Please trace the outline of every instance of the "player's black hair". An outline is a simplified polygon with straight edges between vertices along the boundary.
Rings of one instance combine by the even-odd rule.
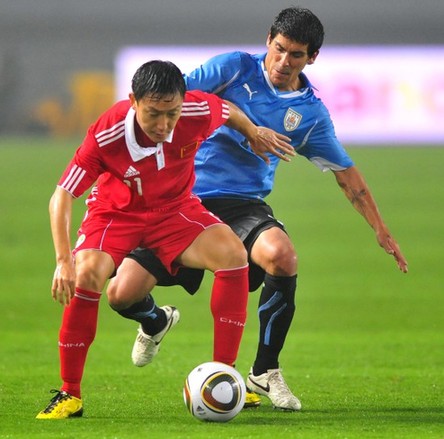
[[[139,67],[132,79],[132,89],[136,102],[144,97],[149,96],[156,99],[163,99],[179,94],[183,98],[186,90],[186,86],[180,70],[176,65],[168,61],[152,60]]]
[[[308,44],[308,55],[311,57],[315,52],[319,50],[323,43],[324,35],[324,29],[322,24],[318,18],[308,9],[300,7],[291,7],[283,10],[276,16],[269,32],[271,39],[275,39],[276,35],[281,34],[285,37],[302,44]]]

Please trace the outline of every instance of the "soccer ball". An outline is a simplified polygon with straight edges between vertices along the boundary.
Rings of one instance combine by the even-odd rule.
[[[190,413],[196,418],[203,421],[226,422],[235,417],[243,407],[245,401],[246,391],[246,387],[243,378],[237,370],[230,366],[220,362],[206,362],[195,367],[189,374],[185,382],[183,390],[184,401]]]

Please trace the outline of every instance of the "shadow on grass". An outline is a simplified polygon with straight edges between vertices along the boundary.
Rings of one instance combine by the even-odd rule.
[[[361,421],[371,423],[399,423],[426,424],[444,424],[444,406],[442,407],[421,407],[369,408],[334,408],[322,410],[304,410],[300,412],[287,412],[276,410],[270,407],[265,407],[249,410],[250,416],[246,417],[238,415],[236,419],[237,423],[242,424],[269,424],[272,417],[274,424],[283,424],[287,425],[292,424],[301,426],[305,423],[319,423],[326,424],[331,423]]]
[[[311,424],[315,423],[326,424],[346,421],[348,423],[355,421],[393,423],[400,422],[404,423],[409,422],[416,424],[422,424],[429,423],[444,424],[444,407],[398,408],[358,408],[354,409],[346,408],[334,408],[326,410],[304,410],[300,412],[291,412],[273,409],[269,406],[267,407],[255,408],[242,411],[235,419],[235,424],[252,425],[270,425],[270,422],[274,425],[282,424],[287,426],[292,424],[300,426],[305,423]],[[166,417],[164,413],[148,410],[144,413],[139,412],[127,413],[111,412],[107,415],[95,414],[87,414],[81,419],[88,420],[112,419],[114,423],[126,422],[130,419],[135,421],[148,418],[157,425],[162,424],[171,424],[184,421],[183,413],[173,413]],[[195,421],[192,417],[188,416],[184,418]]]

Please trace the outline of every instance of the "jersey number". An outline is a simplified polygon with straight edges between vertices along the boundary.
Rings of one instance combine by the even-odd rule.
[[[134,181],[136,184],[137,192],[139,196],[141,196],[143,195],[141,178],[140,177],[136,177],[135,176]],[[132,182],[129,180],[123,180],[124,182],[128,187],[132,188]]]

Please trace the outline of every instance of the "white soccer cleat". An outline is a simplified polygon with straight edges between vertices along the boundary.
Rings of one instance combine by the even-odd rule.
[[[139,327],[137,336],[132,351],[132,361],[135,366],[142,367],[152,362],[153,358],[158,352],[160,348],[160,343],[166,334],[172,327],[176,325],[180,318],[180,314],[177,308],[167,305],[160,308],[166,313],[167,323],[164,329],[158,333],[152,336],[144,333],[141,327]]]
[[[270,369],[266,372],[258,376],[254,376],[251,368],[246,381],[247,390],[268,397],[271,401],[274,407],[278,409],[290,411],[297,411],[301,410],[301,403],[297,397],[293,395],[293,394],[287,385],[283,377],[280,369]]]

